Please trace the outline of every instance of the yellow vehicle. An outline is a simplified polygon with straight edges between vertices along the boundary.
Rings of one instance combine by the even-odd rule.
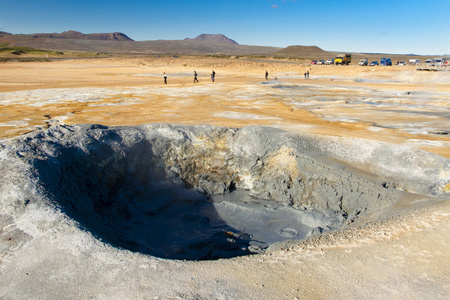
[[[338,54],[335,59],[335,63],[336,65],[340,64],[345,65],[343,64],[347,65],[351,63],[351,54]]]

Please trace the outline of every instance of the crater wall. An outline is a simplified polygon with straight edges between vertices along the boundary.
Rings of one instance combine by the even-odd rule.
[[[3,141],[1,147],[1,168],[6,171],[0,182],[0,190],[3,195],[0,208],[6,220],[23,217],[34,207],[54,207],[84,228],[119,247],[167,258],[219,258],[259,252],[248,234],[236,233],[209,201],[213,195],[225,195],[237,190],[246,190],[251,197],[265,200],[277,207],[290,207],[297,210],[324,212],[302,218],[318,225],[317,218],[327,218],[324,224],[350,224],[364,213],[382,210],[413,194],[435,197],[448,193],[449,177],[449,159],[419,150],[383,143],[295,134],[272,128],[253,126],[240,129],[208,126],[179,126],[163,124],[153,124],[133,127],[108,127],[97,125],[58,126],[19,138]],[[22,236],[28,236],[50,226],[54,222],[30,219]],[[291,228],[282,228],[282,232],[286,237],[298,234]],[[160,231],[161,227],[171,227],[171,233]],[[320,233],[324,228],[316,227],[311,233]]]

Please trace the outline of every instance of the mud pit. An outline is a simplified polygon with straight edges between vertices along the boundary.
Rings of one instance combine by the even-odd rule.
[[[381,213],[403,199],[420,197],[428,199],[444,194],[448,188],[448,175],[449,163],[447,159],[424,151],[379,142],[337,138],[324,138],[306,134],[295,134],[268,127],[252,126],[239,129],[209,126],[180,126],[155,124],[131,127],[109,127],[97,125],[58,126],[5,142],[2,148],[2,170],[13,170],[0,182],[1,190],[6,196],[2,204],[16,218],[37,206],[48,205],[55,207],[84,230],[91,233],[100,240],[116,247],[162,258],[192,260],[211,260],[264,252],[279,248],[284,243],[329,231],[351,226],[363,217],[364,223],[377,219]]]

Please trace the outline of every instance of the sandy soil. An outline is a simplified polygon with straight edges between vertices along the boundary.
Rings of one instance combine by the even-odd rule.
[[[447,119],[450,96],[450,74],[446,72],[430,72],[416,71],[413,66],[373,67],[349,66],[312,66],[303,61],[287,60],[230,59],[204,57],[121,58],[65,60],[46,62],[13,62],[1,63],[0,82],[0,137],[11,137],[62,122],[69,124],[82,123],[98,123],[108,125],[132,125],[152,123],[205,124],[238,127],[254,124],[275,126],[288,130],[320,134],[373,139],[408,145],[450,157],[450,139]],[[198,71],[200,83],[193,84],[193,70]],[[209,76],[213,68],[216,73],[216,82],[212,83]],[[168,85],[163,84],[163,71],[168,74]],[[265,81],[264,74],[267,69],[269,73],[269,82]],[[307,70],[310,74],[309,80],[305,80],[304,74]],[[94,95],[90,99],[86,94]]]
[[[450,72],[418,72],[411,66],[375,67],[345,66],[311,66],[294,60],[278,61],[188,57],[164,58],[122,58],[63,60],[48,62],[14,62],[0,63],[0,138],[8,138],[61,123],[99,123],[107,125],[134,125],[158,122],[184,124],[208,124],[239,127],[254,124],[269,125],[293,131],[378,140],[420,148],[450,158],[450,141],[448,119],[450,100]],[[147,298],[152,295],[157,299],[318,299],[446,299],[450,293],[450,261],[448,253],[450,222],[448,197],[440,202],[425,202],[418,196],[383,213],[391,218],[367,224],[360,220],[361,227],[333,232],[268,254],[207,262],[162,261],[118,251],[114,256],[100,244],[95,257],[96,264],[89,264],[82,259],[68,263],[60,249],[45,245],[29,252],[23,259],[28,261],[43,256],[50,267],[73,264],[73,274],[58,276],[73,283],[50,289],[54,298],[69,296],[76,298]],[[13,298],[30,297],[42,288],[45,270],[28,270],[20,264],[10,266],[16,270],[13,280],[21,286],[10,285],[2,294]],[[109,283],[114,289],[101,289],[93,278]],[[193,84],[193,70],[199,73],[199,84]],[[213,68],[216,72],[216,82],[212,83],[209,76]],[[168,85],[163,84],[162,72],[169,74]],[[81,269],[90,270],[91,278],[77,272]],[[73,233],[68,233],[67,244],[74,243]],[[269,71],[269,82],[264,79],[265,69]],[[304,71],[309,71],[310,79],[303,78]]]

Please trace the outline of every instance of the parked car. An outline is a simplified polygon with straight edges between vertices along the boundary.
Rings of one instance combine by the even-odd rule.
[[[435,66],[442,67],[446,67],[448,65],[448,61],[447,59],[443,57],[438,57],[440,58],[435,58],[434,60]]]
[[[398,64],[398,65],[405,66],[406,66],[406,61],[400,61]]]
[[[368,59],[362,59],[359,61],[359,65],[362,66],[367,66],[368,64]]]
[[[371,66],[378,66],[379,65],[378,61],[373,61],[368,65]]]
[[[380,65],[383,66],[392,66],[392,60],[389,58],[381,58]]]
[[[333,65],[334,63],[334,59],[329,59],[326,61],[326,65]]]
[[[310,63],[313,64],[317,64],[317,60],[314,60]]]
[[[325,65],[325,61],[323,60],[318,60],[317,63],[319,65]]]

